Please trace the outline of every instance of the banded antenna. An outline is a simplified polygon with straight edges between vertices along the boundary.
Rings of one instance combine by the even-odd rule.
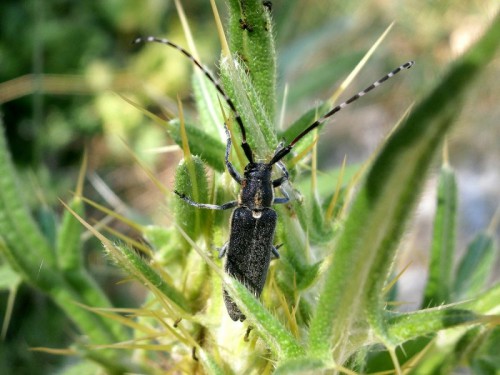
[[[275,164],[281,161],[284,157],[290,153],[295,144],[310,132],[325,122],[329,118],[369,92],[377,87],[403,70],[411,68],[414,64],[414,61],[408,61],[376,81],[366,88],[342,103],[333,108],[309,126],[298,135],[287,145],[277,150],[269,163],[271,165]],[[150,42],[154,42],[170,46],[178,50],[194,63],[214,85],[217,90],[223,97],[233,113],[242,135],[242,141],[241,146],[249,162],[254,163],[252,150],[247,142],[246,135],[246,131],[242,120],[233,102],[225,92],[222,87],[212,75],[193,55],[183,48],[167,39],[150,36],[145,38],[139,37],[134,40],[134,43]]]
[[[135,44],[146,42],[154,42],[170,46],[178,50],[194,63],[214,85],[217,91],[221,94],[233,113],[242,135],[242,141],[241,146],[244,151],[245,155],[250,163],[254,163],[253,157],[253,153],[246,139],[246,131],[241,118],[233,102],[225,92],[223,88],[207,69],[189,52],[182,47],[164,38],[159,38],[150,36],[145,38],[139,37],[134,40]]]
[[[414,61],[410,61],[404,64],[403,64],[373,83],[369,86],[344,102],[338,105],[317,120],[304,130],[297,136],[286,146],[277,151],[271,160],[269,164],[275,164],[288,154],[297,142],[299,141],[311,131],[319,126],[329,118],[346,107],[350,104],[374,89],[404,69],[409,69],[414,65]]]

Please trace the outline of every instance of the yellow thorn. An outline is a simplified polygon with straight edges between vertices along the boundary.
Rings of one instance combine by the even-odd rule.
[[[221,47],[223,56],[230,58],[231,54],[229,48],[224,32],[221,19],[219,14],[214,0],[210,0],[214,16],[214,19],[216,24],[217,30],[221,44]]]
[[[392,22],[374,44],[367,52],[364,56],[349,75],[342,83],[338,89],[332,95],[329,100],[332,105],[336,102],[339,96],[341,95],[354,79],[366,63],[376,50],[392,28],[395,22]]]

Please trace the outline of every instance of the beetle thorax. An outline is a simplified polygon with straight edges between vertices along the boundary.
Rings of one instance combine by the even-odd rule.
[[[241,206],[245,206],[253,210],[261,210],[265,208],[271,207],[274,197],[274,192],[271,175],[272,173],[272,165],[265,163],[249,163],[245,168],[243,181],[242,183],[242,187],[239,198],[239,203]]]

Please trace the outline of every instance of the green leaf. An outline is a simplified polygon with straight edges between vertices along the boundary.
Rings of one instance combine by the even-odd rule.
[[[56,246],[56,251],[58,264],[61,270],[70,272],[80,270],[84,264],[83,260],[81,235],[83,231],[83,227],[74,215],[70,211],[66,210],[63,214],[62,222],[58,232],[58,236]],[[75,197],[69,204],[70,208],[83,218],[84,215],[84,205],[80,197]]]
[[[457,272],[454,285],[454,298],[457,300],[471,298],[476,295],[485,288],[493,270],[498,251],[494,238],[489,233],[479,233],[469,245],[465,254],[460,261]]]
[[[500,306],[500,283],[498,282],[486,291],[477,296],[473,299],[465,302],[460,303],[461,307],[475,311],[476,313],[487,314],[497,314]]]
[[[257,159],[264,158],[266,159],[277,143],[274,124],[265,111],[263,100],[252,79],[248,74],[244,65],[237,60],[231,61],[224,58],[221,62],[221,78],[227,95],[232,98],[244,124],[247,139]],[[236,122],[233,121],[233,129],[238,128]],[[241,134],[240,131],[236,131],[232,134]],[[234,141],[235,144],[240,142]]]
[[[47,241],[34,221],[23,200],[7,146],[2,125],[0,132],[0,231],[6,244],[2,248],[2,252],[13,268],[22,275],[25,281],[42,289],[48,290],[58,283],[57,276],[53,271],[57,266],[55,256]]]
[[[5,148],[0,146],[0,167],[5,172],[0,175],[0,183],[3,187],[0,193],[0,228],[5,237],[0,246],[0,250],[12,267],[22,278],[26,282],[46,292],[76,324],[82,332],[89,336],[96,343],[108,343],[122,337],[119,332],[103,321],[94,314],[87,311],[78,306],[75,302],[86,303],[82,285],[77,291],[65,280],[58,268],[53,252],[40,234],[31,217],[25,208],[18,194],[18,190],[14,189],[14,174]],[[29,228],[31,233],[22,233]],[[5,139],[0,136],[0,143]]]
[[[56,240],[57,224],[57,217],[52,209],[44,205],[40,206],[42,207],[37,208],[33,215],[43,235],[47,240],[50,246],[54,248]]]
[[[224,121],[219,103],[226,104],[221,100],[219,100],[219,95],[213,83],[206,77],[204,73],[196,69],[193,74],[192,78],[194,98],[195,98],[200,124],[200,128],[204,129],[207,133],[211,134],[219,132],[221,139],[225,139],[225,135],[222,128]]]
[[[483,314],[493,314],[498,311],[500,298],[500,284],[497,285],[470,301],[407,313],[388,313],[384,314],[387,325],[387,329],[391,337],[398,345],[409,340],[444,329],[468,323],[475,323],[481,321]]]
[[[439,177],[437,197],[437,205],[434,223],[434,228],[430,262],[429,267],[429,275],[422,306],[425,307],[432,307],[441,305],[450,302],[451,296],[453,263],[455,248],[456,224],[457,190],[455,175],[454,171],[447,165],[443,165]]]
[[[44,238],[23,201],[18,187],[14,170],[7,148],[3,130],[0,134],[0,232],[2,236],[0,250],[10,265],[22,278],[26,282],[48,294],[61,309],[67,314],[83,333],[89,337],[94,343],[107,343],[127,338],[125,334],[114,324],[109,324],[94,314],[77,305],[77,303],[86,303],[92,299],[86,300],[87,293],[94,296],[93,285],[88,290],[84,285],[78,284],[76,289],[67,281],[60,270],[55,251]]]
[[[500,346],[500,328],[497,327],[487,334],[480,346],[474,354],[472,361],[472,368],[475,374],[483,375],[494,374],[492,373],[498,374],[500,371],[500,357],[498,354],[498,349]]]
[[[422,354],[417,364],[412,369],[410,374],[450,374],[454,372],[465,364],[475,363],[480,365],[476,369],[486,371],[485,374],[495,374],[500,367],[498,367],[499,361],[494,359],[498,350],[498,346],[496,346],[495,355],[489,356],[493,353],[487,353],[492,348],[482,344],[488,341],[488,337],[495,337],[494,333],[497,329],[487,332],[485,326],[473,326],[461,327],[441,333],[428,347]],[[485,356],[480,355],[481,347],[486,347]],[[498,341],[494,339],[489,344],[498,345]],[[479,374],[483,373],[482,371],[474,372]]]
[[[119,259],[115,259],[127,272],[143,283],[148,283],[162,293],[166,297],[186,312],[191,312],[191,308],[184,296],[175,286],[171,285],[166,281],[142,258],[133,250],[124,245],[117,245],[115,246],[125,258]],[[111,251],[110,254],[114,254]]]
[[[388,334],[396,345],[402,344],[403,342],[425,335],[434,333],[440,330],[468,323],[475,323],[479,321],[480,316],[473,311],[464,309],[459,306],[448,305],[443,307],[421,310],[416,312],[396,314],[398,313],[385,314]]]
[[[225,375],[226,373],[220,366],[217,360],[210,354],[207,351],[200,348],[200,349],[197,350],[200,360],[207,375]]]
[[[316,194],[314,194],[309,201],[310,202],[311,222],[309,226],[307,226],[309,230],[308,234],[312,244],[326,243],[333,239],[334,232],[332,223],[325,220],[325,214],[322,207]]]
[[[81,236],[83,232],[83,228],[81,224],[72,212],[65,210],[63,214],[63,219],[58,232],[56,247],[56,252],[59,271],[66,282],[65,286],[71,289],[73,293],[79,297],[74,300],[87,306],[103,308],[108,308],[113,306],[101,288],[87,271],[84,264],[82,242]],[[116,338],[125,339],[123,328],[119,323],[102,317],[98,315],[94,315],[95,319],[100,321],[100,325],[107,327],[103,331],[110,330]],[[84,205],[81,197],[74,197],[68,206],[80,216],[84,217]]]
[[[225,148],[224,144],[217,139],[213,137],[206,132],[191,124],[185,123],[185,127],[189,145],[192,155],[198,156],[209,164],[211,167],[220,172],[225,171],[224,156],[224,152]],[[168,123],[168,130],[173,139],[178,145],[182,146],[182,141],[179,129],[179,119],[174,119]]]
[[[275,115],[276,95],[276,60],[273,30],[273,26],[269,12],[260,0],[245,1],[237,0],[230,0],[228,3],[230,9],[228,22],[230,41],[229,39],[231,53],[235,55],[244,64],[262,104],[267,118],[273,120]]]
[[[441,332],[435,342],[425,352],[418,364],[413,370],[412,374],[433,373],[451,373],[453,369],[466,363],[473,363],[472,367],[487,372],[477,372],[488,374],[493,373],[500,368],[498,359],[498,344],[499,332],[498,327],[491,329],[486,325],[476,325],[473,315],[468,316],[473,310],[479,323],[489,317],[476,314],[493,314],[498,313],[500,297],[500,283],[470,302],[463,303],[426,310],[416,313],[414,317],[401,315],[397,317],[391,318],[391,323],[395,323],[392,328],[400,334],[404,334],[407,338],[416,334],[422,334],[427,330],[431,331],[439,329],[439,324],[444,324],[444,328],[458,326],[454,329]],[[439,316],[444,310],[449,310],[440,318]]]
[[[201,159],[192,155],[189,159],[183,159],[176,168],[175,179],[175,191],[179,192],[195,202],[204,203],[209,203],[208,190],[208,184],[204,165]],[[190,237],[194,240],[198,239],[203,234],[209,234],[205,232],[211,227],[207,223],[210,211],[197,208],[190,205],[178,197],[175,197],[173,202],[176,221]],[[187,243],[184,242],[185,247],[189,247]]]
[[[280,237],[284,243],[282,254],[279,267],[284,272],[278,277],[283,278],[283,285],[291,294],[295,285],[300,285],[304,274],[308,271],[310,266],[307,252],[308,252],[307,236],[301,227],[298,219],[284,213],[284,209],[281,209],[282,215],[280,215],[281,222],[280,229]]]
[[[151,246],[155,253],[155,256],[161,264],[172,264],[178,261],[179,256],[178,239],[178,231],[171,227],[167,228],[153,225],[149,225],[143,228],[143,235],[146,240]]]

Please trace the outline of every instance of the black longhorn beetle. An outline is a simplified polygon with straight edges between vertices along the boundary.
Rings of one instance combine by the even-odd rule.
[[[208,204],[195,202],[180,192],[174,191],[177,195],[189,205],[199,208],[215,210],[225,210],[234,208],[231,218],[229,241],[221,248],[219,258],[227,254],[224,270],[245,285],[257,298],[261,295],[265,283],[272,254],[279,259],[279,253],[273,243],[278,214],[272,209],[272,205],[287,203],[290,199],[282,188],[283,197],[274,198],[274,188],[280,187],[289,177],[288,172],[281,160],[290,153],[295,144],[324,121],[402,70],[410,68],[415,62],[410,61],[400,66],[389,73],[346,101],[330,110],[300,133],[287,145],[280,144],[269,162],[265,163],[254,161],[254,155],[246,139],[246,132],[241,118],[233,102],[227,95],[221,86],[213,77],[210,72],[185,49],[166,39],[152,37],[136,38],[135,43],[146,42],[155,42],[168,45],[178,50],[193,62],[215,86],[231,110],[240,129],[242,140],[241,146],[249,163],[245,167],[243,177],[239,174],[229,160],[231,145],[230,133],[225,122],[224,126],[227,139],[225,155],[225,163],[227,170],[231,176],[241,187],[238,199],[221,205]],[[224,288],[224,300],[229,316],[235,321],[244,321],[246,318]],[[275,163],[282,170],[282,176],[276,179],[272,179],[272,170]]]

